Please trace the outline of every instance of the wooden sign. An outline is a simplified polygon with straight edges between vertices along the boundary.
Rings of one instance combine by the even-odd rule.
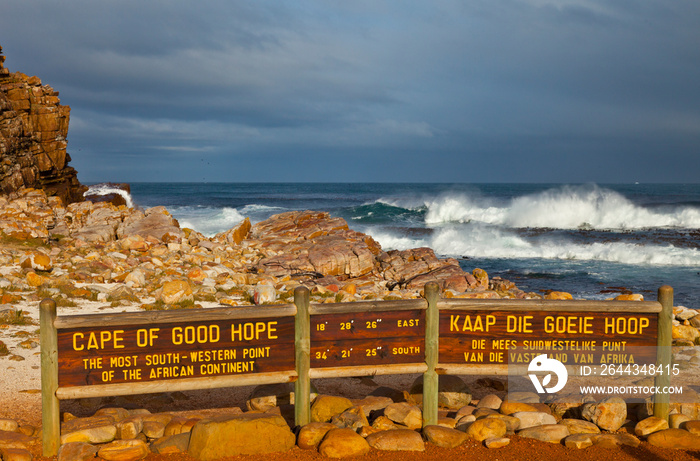
[[[658,315],[651,313],[586,312],[519,311],[452,310],[440,312],[439,341],[439,363],[444,364],[527,364],[535,357],[544,353],[568,365],[611,363],[655,363],[656,357]]]
[[[373,312],[355,312],[311,315],[311,356],[311,368],[317,368],[369,365],[383,365],[395,363],[416,363],[425,361],[425,311],[421,309],[409,310]]]
[[[61,387],[78,386],[217,376],[291,370],[295,369],[294,350],[294,317],[289,317],[252,319],[162,323],[151,325],[128,325],[64,329],[58,331],[58,380]]]

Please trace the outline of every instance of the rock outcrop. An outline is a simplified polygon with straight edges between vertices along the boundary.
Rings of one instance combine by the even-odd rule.
[[[59,93],[35,76],[30,77],[20,72],[11,73],[3,66],[4,56],[0,56],[0,192],[6,194],[12,193],[22,188],[32,188],[43,189],[49,195],[59,197],[66,203],[81,201],[87,188],[78,182],[76,170],[68,165],[71,159],[66,150],[70,108],[60,104]]]

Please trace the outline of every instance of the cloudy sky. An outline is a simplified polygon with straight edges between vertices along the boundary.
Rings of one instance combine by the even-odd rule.
[[[35,75],[59,91],[62,103],[72,107],[68,147],[81,181],[259,181],[600,182],[700,182],[700,3],[696,0],[508,0],[432,1],[232,0],[194,1],[104,0],[3,0],[0,10],[0,40],[9,70]]]

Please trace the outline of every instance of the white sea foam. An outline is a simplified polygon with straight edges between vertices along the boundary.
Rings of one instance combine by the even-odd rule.
[[[237,209],[228,207],[221,208],[203,207],[178,207],[171,210],[172,214],[178,219],[181,227],[193,229],[209,237],[213,236],[220,232],[230,229],[243,221],[244,217]]]
[[[539,228],[576,229],[582,227],[596,229],[644,229],[665,227],[700,228],[700,210],[696,207],[679,206],[671,209],[650,209],[635,204],[617,192],[596,186],[563,186],[534,194],[516,198],[505,204],[490,203],[478,197],[473,198],[464,194],[446,194],[426,202],[428,209],[425,219],[427,225],[436,226],[452,223],[477,222],[519,228]]]
[[[370,228],[363,231],[369,235],[377,241],[385,251],[392,250],[405,250],[415,248],[423,247],[428,245],[428,242],[422,239],[417,239],[404,236],[399,236],[386,232],[380,230],[376,228]]]
[[[122,196],[125,200],[127,207],[131,208],[135,205],[131,196],[127,191],[120,189],[114,187],[106,184],[96,184],[98,185],[89,186],[88,190],[84,194],[85,196],[90,195],[105,195],[114,194]]]
[[[473,226],[469,225],[439,229],[431,240],[429,246],[439,254],[455,256],[467,256],[475,258],[525,258],[615,262],[625,264],[659,266],[700,266],[700,251],[696,248],[679,248],[672,245],[642,245],[624,242],[596,242],[589,244],[583,244],[554,239],[526,240],[516,234],[491,226]]]

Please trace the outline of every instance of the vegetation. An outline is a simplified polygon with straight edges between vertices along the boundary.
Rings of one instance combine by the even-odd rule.
[[[37,324],[31,317],[27,316],[27,313],[21,310],[11,310],[0,313],[0,324],[4,324],[20,326],[27,325],[35,325]]]

